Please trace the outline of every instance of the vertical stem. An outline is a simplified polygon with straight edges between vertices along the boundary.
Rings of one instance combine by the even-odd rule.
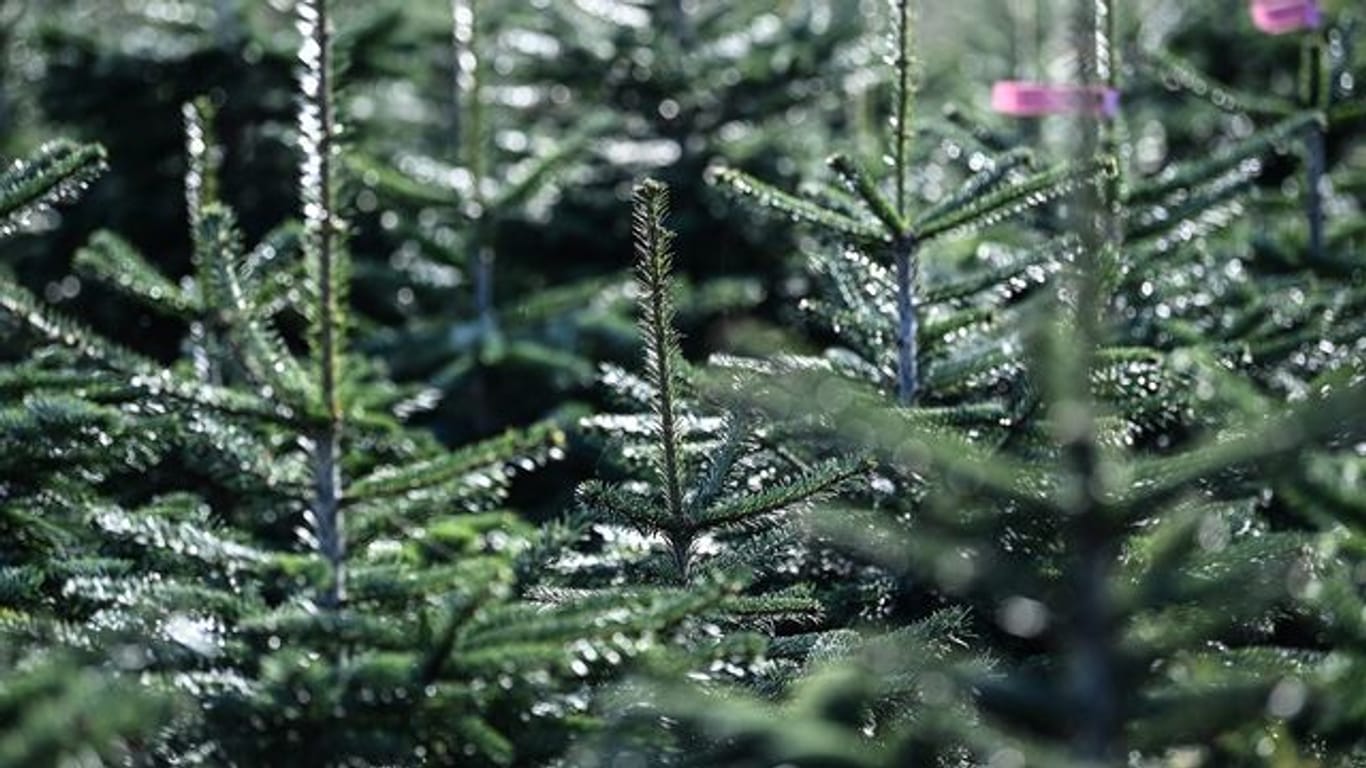
[[[207,99],[201,98],[183,105],[182,114],[185,130],[187,167],[185,181],[186,203],[189,225],[193,236],[198,237],[202,211],[209,204],[219,199],[219,174],[222,151],[212,128],[215,116],[215,109]]]
[[[1120,65],[1118,53],[1118,17],[1110,0],[1092,0],[1094,4],[1094,52],[1093,71],[1084,81],[1101,83],[1110,88],[1117,89],[1121,88]],[[1119,116],[1112,119],[1103,119],[1099,122],[1100,134],[1100,152],[1119,160],[1119,133],[1116,128]],[[1117,199],[1112,197],[1105,202],[1112,203]],[[1117,185],[1111,190],[1117,191]]]
[[[1051,19],[1048,7],[1048,0],[1033,0],[1033,29],[1034,35],[1030,77],[1037,79],[1042,79],[1046,73],[1045,59],[1051,26]]]
[[[1024,41],[1026,25],[1025,23],[1024,0],[1007,0],[1007,10],[1010,26],[1007,43],[1008,50],[1007,57],[1010,66],[1008,74],[1013,77],[1023,77],[1027,75],[1023,66],[1026,47]]]
[[[470,174],[472,195],[467,211],[472,229],[468,266],[473,286],[476,317],[484,335],[492,334],[497,327],[494,285],[496,255],[491,242],[493,234],[483,192],[486,171],[483,138],[483,109],[478,46],[478,0],[452,0],[452,35],[454,56],[453,95],[454,112],[452,127],[453,139],[460,157],[460,162]]]
[[[905,219],[907,212],[906,177],[911,136],[910,120],[911,102],[914,92],[912,65],[910,58],[911,13],[910,0],[891,0],[895,20],[893,62],[896,79],[892,120],[893,162],[895,177],[895,201],[899,215]]]
[[[203,321],[197,320],[190,324],[187,344],[197,378],[201,381],[211,385],[221,386],[223,382],[222,369],[218,362],[224,358],[224,353],[211,334]]]
[[[663,476],[669,513],[674,520],[681,519],[683,515],[683,499],[679,469],[679,453],[676,438],[677,433],[676,396],[671,368],[673,351],[668,341],[670,330],[662,327],[656,327],[650,335],[650,354],[657,370],[657,408],[660,421],[660,431],[664,438],[662,448]],[[648,298],[650,308],[649,313],[656,326],[663,326],[657,319],[667,317],[668,310],[666,306],[668,286],[661,282],[652,285]],[[650,231],[650,242],[658,245],[660,234],[656,220]]]
[[[1078,758],[1095,765],[1112,764],[1123,752],[1120,672],[1116,649],[1118,643],[1114,602],[1110,584],[1119,550],[1102,494],[1103,474],[1091,399],[1091,375],[1104,298],[1104,273],[1112,258],[1117,258],[1122,236],[1119,224],[1120,182],[1108,177],[1082,189],[1075,214],[1083,244],[1073,276],[1076,297],[1074,323],[1063,325],[1054,341],[1058,360],[1067,362],[1056,375],[1056,421],[1068,479],[1069,539],[1074,564],[1069,575],[1073,617],[1068,626],[1070,688],[1077,720],[1073,746]],[[1099,82],[1117,88],[1118,76],[1114,52],[1116,24],[1111,0],[1087,0],[1083,5],[1081,39],[1082,82]],[[1083,125],[1083,153],[1118,155],[1114,126],[1089,118]]]
[[[1320,124],[1316,123],[1308,129],[1305,137],[1306,167],[1306,199],[1305,203],[1309,237],[1309,254],[1314,263],[1320,263],[1324,255],[1325,239],[1325,216],[1323,206],[1322,188],[1326,165],[1325,131]]]
[[[1109,764],[1120,752],[1122,714],[1119,707],[1121,684],[1118,678],[1118,662],[1115,656],[1116,635],[1110,581],[1117,553],[1113,537],[1104,525],[1104,508],[1089,490],[1083,490],[1083,502],[1074,510],[1077,522],[1074,537],[1078,566],[1073,576],[1076,599],[1073,627],[1071,670],[1073,695],[1082,717],[1076,736],[1075,748],[1079,757],[1094,764]],[[1094,483],[1098,480],[1098,453],[1092,440],[1079,440],[1066,447],[1067,460],[1076,483]]]
[[[335,132],[331,100],[331,35],[326,0],[320,0],[321,65],[326,81],[320,90],[319,99],[322,124],[321,166],[319,180],[326,207],[325,215],[326,227],[318,239],[321,316],[322,393],[329,417],[328,425],[318,444],[317,471],[318,514],[324,525],[323,550],[332,566],[333,575],[323,603],[339,608],[345,598],[345,555],[344,524],[340,507],[341,479],[338,459],[342,418],[337,379],[338,372],[337,325],[339,306],[336,291],[333,195],[332,157]]]
[[[1326,165],[1325,128],[1319,121],[1308,129],[1305,138],[1305,157],[1306,171],[1305,210],[1307,222],[1309,257],[1316,262],[1321,261],[1324,252],[1325,226],[1322,193]],[[1325,81],[1326,73],[1325,51],[1321,40],[1311,35],[1306,41],[1302,49],[1300,96],[1304,107],[1321,112],[1327,106],[1329,85]]]
[[[215,10],[214,27],[216,42],[220,47],[226,48],[237,36],[239,30],[238,23],[238,0],[215,0],[214,6]]]
[[[685,585],[690,583],[692,574],[691,561],[692,541],[690,537],[679,534],[671,534],[670,539],[671,554],[680,584]]]
[[[300,119],[305,153],[302,185],[304,199],[307,246],[312,257],[318,291],[315,334],[318,347],[319,388],[325,419],[312,435],[312,462],[315,490],[312,514],[321,553],[328,563],[332,574],[319,599],[323,606],[334,610],[345,601],[345,543],[341,504],[342,486],[339,457],[343,420],[338,383],[340,319],[339,278],[333,161],[336,148],[336,130],[332,99],[332,32],[327,0],[302,0],[299,6],[300,26],[306,38],[300,56],[305,69],[302,86],[304,96]]]
[[[686,0],[656,0],[656,6],[663,17],[663,26],[667,27],[680,53],[685,53],[693,41],[693,32],[690,15],[686,6]]]
[[[1045,55],[1050,27],[1047,11],[1047,0],[1017,0],[1017,7],[1028,7],[1029,25],[1019,25],[1020,30],[1029,29],[1031,39],[1027,46],[1017,40],[1017,45],[1027,50],[1028,54],[1025,65],[1013,74],[1032,80],[1044,80],[1046,75]],[[1018,120],[1021,144],[1036,145],[1042,140],[1041,122],[1036,120]]]
[[[186,206],[189,226],[194,246],[195,279],[205,286],[213,278],[206,274],[209,262],[202,243],[204,234],[201,230],[202,212],[207,205],[217,199],[218,149],[212,133],[213,113],[208,101],[201,99],[183,105],[182,112],[185,127],[187,168],[185,178]],[[217,320],[209,313],[191,324],[188,343],[194,362],[195,369],[201,380],[216,385],[223,382],[222,361],[227,360]]]
[[[916,243],[911,237],[904,237],[895,244],[895,262],[897,291],[898,336],[898,402],[903,406],[913,405],[918,393],[919,382],[918,359],[918,324],[914,292]]]
[[[912,129],[910,124],[915,85],[911,57],[911,0],[891,0],[895,26],[893,36],[893,64],[896,77],[892,121],[893,161],[896,214],[904,220],[907,216],[907,176]],[[898,403],[904,406],[912,405],[917,395],[919,382],[917,337],[918,329],[915,294],[915,253],[917,245],[913,238],[902,233],[893,245],[896,274],[898,385]]]
[[[496,256],[494,249],[485,243],[485,236],[481,236],[473,254],[473,272],[476,312],[481,330],[486,336],[495,332],[498,324],[494,295]]]
[[[1044,76],[1043,56],[1046,43],[1047,29],[1044,16],[1046,0],[1009,0],[1008,5],[1012,28],[1009,39],[1011,69],[1009,75],[1028,80],[1041,80]]]
[[[474,92],[477,63],[477,57],[473,48],[474,14],[473,0],[451,0],[452,24],[452,104],[451,127],[452,139],[461,163],[467,163],[465,140],[465,117],[464,110],[468,108],[467,99]]]
[[[669,519],[679,526],[668,535],[680,582],[689,581],[692,538],[686,531],[686,515],[681,478],[681,460],[674,361],[678,349],[670,294],[671,242],[674,236],[664,225],[668,210],[667,189],[662,183],[647,179],[637,187],[634,195],[633,226],[638,264],[638,278],[643,296],[641,326],[646,343],[646,369],[655,388],[653,407],[659,422],[658,433],[661,455],[658,467],[659,481],[663,487]]]
[[[331,568],[331,577],[325,587],[320,602],[324,607],[336,610],[344,603],[346,595],[346,544],[343,512],[340,505],[342,486],[339,458],[340,446],[340,430],[333,427],[316,437],[313,460],[315,478],[315,503],[314,508],[319,546]]]
[[[1098,293],[1104,293],[1106,281],[1118,274],[1124,237],[1124,216],[1122,207],[1127,185],[1127,170],[1122,146],[1125,136],[1122,111],[1112,117],[1100,117],[1097,124],[1097,141],[1092,153],[1111,158],[1115,171],[1101,179],[1097,205],[1102,237],[1097,253],[1102,257],[1093,267],[1094,274],[1087,278]],[[1122,64],[1119,53],[1120,19],[1113,0],[1092,0],[1093,61],[1083,57],[1083,68],[1089,68],[1090,72],[1084,72],[1083,82],[1100,83],[1122,93]],[[1085,305],[1093,313],[1101,311],[1098,294],[1093,303]]]
[[[317,250],[319,290],[320,378],[324,404],[331,422],[336,427],[340,427],[341,413],[337,383],[338,353],[337,349],[339,302],[336,290],[335,216],[334,203],[333,157],[335,149],[335,129],[331,90],[332,62],[332,35],[326,0],[316,0],[319,68],[321,76],[317,96],[319,128],[318,135],[317,180],[320,208],[316,213],[318,226],[313,233],[314,246]]]

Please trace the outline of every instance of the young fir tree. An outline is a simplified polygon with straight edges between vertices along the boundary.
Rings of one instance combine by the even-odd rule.
[[[1299,62],[1294,96],[1289,98],[1263,89],[1252,91],[1215,80],[1178,55],[1158,47],[1143,52],[1143,62],[1168,88],[1192,95],[1219,110],[1256,124],[1282,120],[1295,115],[1309,116],[1298,135],[1303,141],[1303,170],[1298,184],[1304,213],[1299,233],[1279,250],[1300,256],[1294,263],[1329,265],[1335,261],[1330,237],[1341,246],[1357,235],[1352,226],[1334,236],[1329,227],[1332,165],[1341,166],[1356,144],[1356,132],[1366,119],[1366,110],[1353,100],[1354,82],[1363,74],[1355,55],[1356,21],[1348,14],[1338,14],[1346,23],[1308,29],[1299,34]],[[1275,207],[1280,201],[1273,198],[1264,204]]]
[[[1170,85],[1183,83],[1250,122],[1247,104],[1278,105],[1257,127],[1229,131],[1211,148],[1204,121],[1179,108],[1157,84],[1123,76],[1129,68],[1120,51],[1131,50],[1128,27],[1114,26],[1113,85],[1123,105],[1109,134],[1123,158],[1115,196],[1123,203],[1117,225],[1124,229],[1124,246],[1111,270],[1113,287],[1124,292],[1115,309],[1130,313],[1129,344],[1162,347],[1218,341],[1222,353],[1243,357],[1257,368],[1257,375],[1284,388],[1343,357],[1359,330],[1352,324],[1335,321],[1361,302],[1350,257],[1304,258],[1303,240],[1266,237],[1272,221],[1283,231],[1308,231],[1303,217],[1285,216],[1284,198],[1262,194],[1264,189],[1285,182],[1288,164],[1278,157],[1303,136],[1311,136],[1322,117],[1312,109],[1296,107],[1292,101],[1257,97],[1241,103],[1235,93],[1201,77],[1189,65],[1154,46],[1151,30],[1141,30],[1151,51],[1130,57]],[[1349,48],[1334,45],[1333,63],[1320,74],[1334,79],[1351,69]],[[1010,133],[974,125],[974,132],[992,146],[1006,146]],[[1218,45],[1252,49],[1257,41],[1240,25],[1244,40],[1223,40]],[[1128,125],[1142,126],[1144,141],[1129,141]],[[1160,124],[1146,109],[1155,98],[1161,102]],[[1347,227],[1336,240],[1341,249],[1353,237]],[[1044,219],[1040,224],[1057,233],[1060,222]],[[1333,110],[1350,123],[1351,110]],[[1165,156],[1154,149],[1162,144],[1172,148]],[[1349,129],[1339,141],[1351,146]]]
[[[768,212],[810,225],[836,240],[848,244],[859,275],[851,276],[833,259],[823,265],[841,289],[853,288],[852,281],[871,278],[875,283],[859,307],[841,306],[852,314],[867,310],[877,313],[890,302],[894,313],[883,321],[886,328],[868,341],[872,347],[858,362],[896,393],[897,401],[908,406],[939,390],[926,387],[922,345],[931,330],[943,337],[990,319],[990,313],[954,314],[932,327],[922,328],[926,299],[920,295],[920,275],[925,253],[936,241],[952,234],[993,226],[1062,196],[1110,161],[1095,160],[1033,173],[1029,153],[1012,152],[981,158],[980,170],[955,191],[934,202],[916,205],[912,175],[913,113],[915,82],[910,2],[892,2],[893,25],[891,133],[886,152],[889,163],[885,180],[874,179],[855,158],[836,154],[828,163],[846,186],[846,190],[823,190],[820,197],[794,196],[729,167],[713,169],[712,180],[738,197],[751,199]],[[939,298],[951,300],[981,292],[1015,276],[1047,268],[1047,255],[1013,255],[1002,264],[989,264],[970,280],[948,287]],[[945,367],[958,379],[1001,363],[999,359],[979,345],[959,343]],[[896,341],[890,360],[882,340],[888,337]],[[892,296],[880,295],[878,288],[891,284]]]
[[[1293,98],[1252,92],[1205,77],[1194,65],[1163,49],[1144,51],[1141,63],[1168,87],[1197,96],[1237,120],[1256,127],[1249,138],[1227,144],[1209,160],[1169,169],[1137,184],[1137,189],[1159,190],[1168,201],[1147,194],[1150,210],[1136,218],[1133,234],[1150,235],[1169,210],[1182,210],[1202,183],[1226,202],[1206,217],[1226,227],[1242,217],[1238,239],[1226,238],[1209,246],[1196,239],[1202,258],[1176,263],[1166,256],[1191,250],[1173,247],[1176,238],[1189,239],[1191,233],[1165,228],[1164,234],[1134,255],[1137,267],[1125,278],[1143,291],[1135,306],[1143,309],[1139,326],[1154,336],[1185,342],[1216,339],[1255,363],[1264,379],[1287,389],[1348,353],[1362,330],[1352,319],[1363,300],[1354,253],[1359,247],[1359,227],[1329,212],[1348,210],[1356,129],[1361,125],[1360,109],[1351,100],[1351,82],[1360,75],[1350,42],[1353,24],[1303,34],[1298,94]],[[1301,168],[1275,166],[1270,150],[1294,145],[1304,142]],[[1303,203],[1273,190],[1248,198],[1248,187],[1284,184],[1298,176]],[[1193,305],[1197,299],[1225,310],[1213,314]],[[1340,176],[1347,185],[1335,193],[1333,177]]]
[[[606,596],[548,608],[515,599],[518,556],[525,556],[528,533],[496,507],[512,473],[557,450],[558,431],[547,425],[446,452],[429,436],[403,429],[400,419],[415,407],[402,391],[378,378],[348,344],[347,241],[336,193],[341,166],[333,86],[331,18],[326,0],[300,3],[303,269],[270,264],[277,253],[272,243],[244,254],[231,211],[214,200],[207,128],[191,108],[189,193],[197,278],[176,286],[126,245],[102,235],[83,259],[92,269],[115,277],[121,290],[187,321],[192,356],[168,368],[51,311],[13,282],[0,284],[5,313],[40,345],[37,352],[6,370],[5,388],[23,405],[7,418],[5,442],[23,446],[5,466],[6,519],[22,552],[72,528],[79,536],[61,559],[39,551],[32,572],[13,574],[22,598],[42,606],[56,600],[66,625],[42,626],[16,618],[28,641],[67,644],[125,662],[152,693],[176,693],[191,703],[137,750],[150,762],[338,764],[527,764],[553,756],[585,722],[585,685],[649,645],[652,635],[717,598],[715,589]],[[65,193],[89,177],[103,156],[97,149],[56,145],[5,179],[6,211],[16,216]],[[90,741],[134,730],[116,714],[99,707]],[[41,738],[51,722],[36,717],[24,743]],[[306,324],[306,355],[294,353],[298,324]]]
[[[620,303],[609,298],[613,280],[596,277],[531,293],[519,289],[545,283],[524,265],[497,255],[508,250],[509,230],[519,223],[546,219],[562,179],[582,164],[602,117],[590,115],[574,128],[552,120],[556,104],[547,84],[528,85],[515,93],[495,68],[510,55],[495,48],[511,32],[492,26],[507,14],[487,13],[485,3],[451,2],[444,26],[452,52],[448,74],[454,103],[431,106],[445,130],[436,151],[452,158],[452,162],[399,146],[389,158],[354,153],[350,162],[368,191],[398,223],[404,244],[397,246],[408,275],[396,275],[386,264],[379,272],[404,280],[399,310],[409,321],[369,343],[372,350],[386,359],[398,377],[428,381],[453,399],[469,399],[478,406],[454,414],[468,431],[485,432],[503,421],[531,418],[555,405],[554,396],[581,390],[592,377],[593,365],[583,356],[595,335],[620,335]],[[537,391],[516,384],[531,379],[555,384]],[[460,317],[452,317],[451,306],[460,307]]]
[[[983,188],[1015,182],[1030,190],[1019,170],[1030,162],[1029,152],[1011,148],[1010,136],[956,110],[947,125],[931,123],[926,131],[977,168],[960,194],[943,195],[932,202],[934,214],[967,216],[960,230],[980,229],[974,237],[930,243],[918,259],[905,260],[927,273],[906,278],[860,242],[849,221],[826,221],[822,227],[854,245],[843,252],[823,248],[809,256],[817,290],[803,301],[805,309],[827,336],[840,341],[829,363],[854,376],[906,391],[899,370],[925,377],[927,406],[974,406],[949,410],[960,422],[974,420],[979,431],[995,432],[1011,414],[999,404],[982,410],[991,394],[1001,395],[1019,366],[1020,338],[1010,310],[1075,254],[1077,243],[1057,214],[1039,205],[1064,190],[1065,184],[1019,200],[1009,188],[983,205],[1008,204],[1007,213],[1030,211],[1037,234],[1024,236],[988,226],[1001,216],[971,222]],[[1133,175],[1122,115],[1107,133],[1114,199],[1123,205],[1115,224],[1123,230],[1125,244],[1107,266],[1107,284],[1126,290],[1116,309],[1134,312],[1129,336],[1103,355],[1109,378],[1141,368],[1155,374],[1152,358],[1140,348],[1224,336],[1226,351],[1250,340],[1238,336],[1249,322],[1267,335],[1253,347],[1259,358],[1295,356],[1304,347],[1326,337],[1312,321],[1316,308],[1354,307],[1360,294],[1338,280],[1308,301],[1296,297],[1295,324],[1274,320],[1257,288],[1295,298],[1293,277],[1248,284],[1240,254],[1210,253],[1211,236],[1235,224],[1268,154],[1311,122],[1298,114],[1195,161],[1173,164],[1148,177]],[[721,170],[716,177],[743,194],[758,194],[762,207],[800,219],[823,214],[796,200],[730,170]],[[916,165],[933,169],[907,178],[910,188],[924,192],[940,187],[944,172],[930,153]],[[1233,306],[1257,298],[1242,316],[1191,318],[1210,305],[1214,295]],[[1133,391],[1145,399],[1151,418],[1161,418],[1163,393]],[[1109,87],[1121,89],[1123,61],[1115,54]],[[1354,332],[1351,323],[1335,325],[1333,338],[1339,345]],[[819,190],[829,201],[860,205],[837,191]],[[893,119],[912,104],[898,98],[893,105]],[[1203,252],[1198,259],[1184,245],[1193,242]],[[894,68],[895,83],[911,77]],[[848,168],[851,162],[837,157],[831,164]],[[913,136],[904,132],[899,140],[911,144]],[[899,153],[893,141],[892,165]]]
[[[1350,255],[1305,260],[1304,217],[1286,216],[1287,197],[1269,192],[1295,172],[1283,156],[1321,120],[1312,109],[1296,107],[1291,99],[1256,97],[1246,103],[1279,106],[1255,122],[1233,91],[1198,75],[1189,64],[1170,56],[1160,46],[1166,20],[1137,29],[1116,26],[1115,81],[1122,107],[1113,134],[1122,145],[1118,194],[1124,202],[1120,220],[1126,243],[1112,278],[1125,293],[1118,308],[1131,313],[1131,344],[1164,347],[1221,340],[1223,351],[1251,359],[1267,382],[1310,375],[1344,352],[1359,333],[1351,323],[1321,323],[1318,319],[1350,313],[1360,300]],[[1241,76],[1274,66],[1276,50],[1284,54],[1283,43],[1263,44],[1248,24],[1235,24],[1237,35],[1206,42],[1211,52],[1233,47],[1254,64],[1238,68]],[[1016,135],[1034,142],[1040,135],[1036,121],[1014,121],[1021,129],[1004,131],[955,111],[952,121],[970,130],[963,139],[996,149],[1009,146]],[[1210,126],[1209,110],[1192,110],[1162,86],[1183,83],[1219,103],[1231,118],[1219,131]],[[1332,30],[1331,61],[1322,74],[1337,81],[1337,90],[1352,82],[1350,35]],[[1333,157],[1349,157],[1352,140],[1350,109],[1332,110],[1348,120],[1339,126]],[[1010,77],[1038,76],[1046,67],[1016,58]],[[1333,240],[1339,254],[1350,251],[1352,227],[1340,227]],[[1140,34],[1151,52],[1122,57],[1118,53],[1138,47],[1127,42]],[[1045,213],[1034,222],[1055,234],[1066,230]],[[1180,15],[1203,19],[1209,29],[1208,9],[1189,8]],[[1051,13],[1046,3],[1036,3],[1028,15],[1037,20]],[[1247,16],[1247,4],[1234,2],[1220,12]],[[1140,74],[1156,72],[1162,78],[1125,77],[1134,62]],[[1014,48],[1046,49],[1038,41]],[[1144,134],[1130,141],[1129,125]],[[1339,195],[1333,206],[1341,210],[1347,199]],[[1020,32],[1037,30],[1037,21]]]
[[[595,522],[604,548],[568,582],[600,586],[626,580],[639,586],[674,585],[687,587],[740,577],[749,583],[745,594],[725,600],[715,615],[739,626],[772,625],[816,617],[820,609],[797,574],[801,554],[789,522],[793,512],[830,493],[862,472],[860,461],[844,459],[805,463],[784,455],[741,409],[726,412],[697,399],[694,377],[682,355],[674,319],[673,233],[668,227],[668,188],[658,181],[646,180],[635,189],[633,217],[640,331],[644,348],[644,369],[639,375],[606,365],[604,381],[625,405],[640,412],[589,417],[586,428],[605,432],[617,442],[615,455],[627,482],[591,481],[580,488],[579,501],[588,519]],[[622,527],[642,537],[634,551]]]

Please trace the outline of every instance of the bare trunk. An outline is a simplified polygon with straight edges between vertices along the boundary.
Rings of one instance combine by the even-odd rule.
[[[691,21],[684,0],[659,0],[664,6],[672,32],[677,43],[682,47],[688,46],[692,41],[692,34]]]
[[[1119,665],[1115,650],[1118,644],[1110,585],[1112,567],[1117,558],[1113,537],[1107,527],[1105,508],[1095,497],[1093,488],[1099,475],[1098,456],[1093,440],[1089,436],[1068,448],[1076,482],[1089,486],[1081,491],[1086,499],[1074,513],[1077,517],[1073,545],[1078,562],[1075,568],[1073,590],[1076,615],[1072,623],[1071,688],[1078,711],[1085,713],[1079,724],[1074,743],[1078,757],[1094,765],[1113,765],[1121,739],[1122,717],[1119,710],[1120,682],[1117,678]]]
[[[239,30],[238,20],[239,5],[238,0],[215,0],[214,34],[217,44],[221,47],[228,47],[237,37]]]
[[[1309,237],[1308,247],[1310,258],[1315,262],[1320,262],[1324,256],[1325,238],[1325,228],[1322,191],[1326,165],[1325,135],[1322,127],[1314,124],[1306,134],[1306,212]]]
[[[919,386],[918,346],[918,319],[916,313],[914,282],[915,278],[913,260],[915,256],[916,246],[913,240],[905,239],[896,245],[895,262],[897,289],[898,343],[898,402],[904,406],[912,405],[917,397]]]
[[[494,296],[495,264],[495,251],[484,243],[485,237],[479,237],[472,254],[472,265],[476,310],[477,316],[481,331],[486,335],[492,334],[497,329],[497,317]]]
[[[341,481],[338,430],[331,428],[317,438],[313,455],[315,490],[313,511],[320,549],[331,570],[328,582],[322,591],[321,602],[325,608],[336,609],[344,603],[346,595],[346,544],[343,512],[341,508]]]

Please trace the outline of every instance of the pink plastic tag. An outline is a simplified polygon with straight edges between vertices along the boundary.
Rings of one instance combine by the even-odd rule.
[[[1317,28],[1322,23],[1322,14],[1317,0],[1253,0],[1251,7],[1252,18],[1256,27],[1266,33],[1276,35],[1307,29]]]
[[[1117,90],[1106,86],[1060,85],[1019,81],[999,81],[993,87],[991,105],[995,112],[1020,117],[1033,117],[1062,114],[1085,114],[1109,118],[1116,116],[1119,110],[1120,96]]]

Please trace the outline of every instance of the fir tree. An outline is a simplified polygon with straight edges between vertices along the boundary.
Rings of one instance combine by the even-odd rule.
[[[718,184],[778,214],[809,224],[856,248],[881,266],[890,267],[894,301],[895,367],[892,382],[900,403],[910,406],[921,394],[921,301],[917,284],[923,247],[949,234],[993,225],[1061,196],[1099,168],[1098,162],[1020,175],[1017,170],[1029,167],[1029,155],[1014,153],[991,159],[986,169],[969,179],[959,192],[912,212],[910,195],[910,154],[914,131],[911,123],[915,85],[912,55],[911,11],[909,2],[891,3],[893,100],[889,149],[890,166],[886,185],[880,184],[852,158],[840,154],[832,157],[829,164],[847,186],[847,193],[820,200],[791,195],[739,171],[719,168],[712,176]],[[867,361],[881,369],[880,358]]]
[[[1146,207],[1131,215],[1130,233],[1144,241],[1129,263],[1135,265],[1126,278],[1144,291],[1135,305],[1153,334],[1186,343],[1216,339],[1255,363],[1263,379],[1285,388],[1341,361],[1361,332],[1352,321],[1339,322],[1341,309],[1360,305],[1353,255],[1356,237],[1350,222],[1331,228],[1321,194],[1333,189],[1324,159],[1350,156],[1357,118],[1341,87],[1355,67],[1351,45],[1324,44],[1322,37],[1343,43],[1352,35],[1349,26],[1304,35],[1298,95],[1294,98],[1259,94],[1212,80],[1190,63],[1166,50],[1143,51],[1141,63],[1168,87],[1196,95],[1221,110],[1258,126],[1249,137],[1226,145],[1206,160],[1178,165],[1137,183],[1131,200]],[[1290,169],[1276,166],[1272,151],[1304,140],[1303,166],[1304,216],[1288,216],[1286,197],[1271,191],[1250,195],[1255,185],[1266,187],[1284,181]],[[1252,212],[1237,229],[1252,247],[1240,247],[1226,240],[1202,248],[1204,257],[1172,270],[1169,255],[1182,252],[1173,239],[1238,224],[1239,213]],[[1202,211],[1194,227],[1172,230],[1164,221],[1172,211]],[[1225,312],[1191,317],[1192,301],[1214,299]],[[1191,283],[1193,269],[1221,276],[1200,286]],[[1334,150],[1325,155],[1322,144],[1326,136]],[[1335,161],[1345,172],[1351,164]]]
[[[639,377],[617,368],[607,368],[605,379],[624,401],[649,412],[589,418],[586,426],[614,435],[627,475],[639,476],[639,468],[649,472],[634,483],[591,482],[580,488],[579,499],[591,519],[607,525],[625,525],[660,546],[647,548],[647,556],[660,557],[664,562],[621,562],[614,565],[638,571],[640,581],[688,586],[738,576],[754,581],[753,596],[725,601],[721,610],[742,622],[773,621],[810,614],[819,607],[799,590],[783,591],[785,561],[792,559],[792,532],[787,524],[790,513],[831,492],[860,473],[860,462],[834,459],[816,463],[795,462],[767,445],[744,411],[723,412],[696,399],[693,379],[683,358],[674,321],[672,271],[674,234],[667,228],[668,190],[662,183],[647,179],[635,189],[633,219],[641,336],[644,341],[644,371]]]
[[[507,88],[489,63],[509,54],[494,47],[508,31],[495,26],[504,16],[478,2],[452,2],[446,24],[451,53],[452,104],[439,117],[449,128],[439,155],[421,154],[406,147],[386,158],[354,153],[349,162],[382,202],[409,218],[402,229],[420,256],[412,271],[455,275],[462,288],[460,300],[437,280],[413,280],[432,284],[418,296],[408,287],[411,321],[373,342],[371,348],[386,358],[400,377],[425,380],[454,397],[472,397],[478,405],[469,429],[484,433],[499,425],[499,412],[536,413],[533,405],[511,402],[498,391],[522,373],[557,382],[556,391],[519,394],[545,401],[548,395],[575,391],[591,378],[593,365],[582,357],[587,342],[602,324],[612,331],[618,304],[604,299],[614,283],[597,276],[511,300],[512,291],[497,288],[500,273],[515,287],[523,282],[521,264],[496,262],[511,221],[543,220],[562,180],[582,164],[601,121],[592,115],[574,128],[547,120],[548,96],[516,106],[500,94]],[[507,136],[513,132],[521,148],[511,148]],[[460,306],[460,316],[452,317],[451,306]]]
[[[1349,153],[1355,131],[1363,119],[1363,110],[1351,101],[1351,84],[1359,72],[1359,65],[1353,59],[1354,47],[1346,40],[1355,33],[1354,23],[1342,26],[1329,26],[1327,30],[1310,29],[1301,35],[1300,58],[1296,92],[1293,99],[1245,90],[1213,80],[1189,62],[1169,51],[1157,49],[1144,52],[1144,62],[1168,87],[1193,95],[1220,110],[1262,123],[1282,120],[1295,115],[1307,116],[1298,134],[1303,140],[1303,200],[1306,237],[1303,251],[1308,263],[1321,263],[1332,259],[1327,242],[1327,216],[1324,199],[1329,171],[1327,142],[1346,145],[1332,154],[1339,157]]]

